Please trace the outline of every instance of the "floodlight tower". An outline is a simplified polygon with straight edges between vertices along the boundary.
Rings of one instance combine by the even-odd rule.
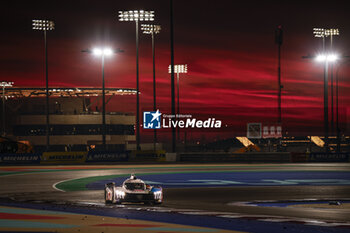
[[[325,137],[325,149],[327,153],[328,151],[328,138],[329,134],[328,121],[328,69],[329,63],[332,63],[338,60],[338,56],[335,54],[328,54],[324,53],[317,56],[316,57],[316,61],[319,62],[323,62],[324,64],[324,117]]]
[[[102,138],[103,148],[105,152],[107,150],[106,145],[106,119],[105,121],[106,115],[106,110],[105,104],[106,106],[105,99],[105,80],[104,76],[105,57],[109,57],[113,55],[113,53],[124,52],[121,49],[113,50],[107,47],[103,48],[95,48],[91,50],[90,49],[82,50],[82,52],[84,52],[91,53],[97,57],[101,57],[102,69]]]
[[[178,74],[177,75],[177,114],[180,114],[179,95],[179,74],[182,73],[187,73],[187,64],[183,64],[179,65],[174,65],[174,73]],[[168,71],[171,75],[172,72],[171,65],[169,65],[168,70]],[[178,128],[178,141],[180,140],[179,127]]]
[[[53,21],[47,20],[38,20],[34,19],[36,20],[32,20],[32,29],[35,30],[43,31],[44,32],[44,36],[45,56],[45,63],[46,83],[46,151],[50,150],[49,149],[50,144],[49,137],[49,129],[50,131],[49,124],[49,96],[48,77],[48,56],[47,41],[47,37],[46,33],[47,31],[51,31],[55,29],[55,25]]]
[[[339,31],[340,30],[336,29],[314,28],[313,31],[314,36],[318,38],[322,38],[323,49],[323,53],[320,55],[316,57],[316,60],[320,62],[324,62],[324,112],[325,144],[326,152],[328,152],[328,138],[329,134],[328,115],[328,65],[336,60],[337,60],[337,56],[333,54],[332,47],[332,41],[333,35],[339,35]],[[331,36],[331,51],[330,53],[326,53],[325,42],[325,38],[329,36]],[[332,115],[332,128],[334,124],[333,113],[333,75],[332,73],[331,76],[332,81],[331,89],[332,99],[331,97],[332,103],[331,102],[332,111],[331,109]],[[332,72],[333,73],[333,69]]]
[[[334,96],[333,92],[334,90],[333,73],[333,63],[331,63],[329,69],[330,67],[331,83],[331,128],[332,134],[334,131]],[[325,29],[325,36],[329,36],[330,38],[330,51],[333,52],[333,36],[339,35],[339,29],[335,29],[331,28],[333,29]]]
[[[324,64],[324,125],[325,145],[325,149],[327,153],[328,151],[328,137],[329,133],[328,118],[328,66],[325,61]],[[314,37],[318,38],[322,38],[322,51],[323,55],[321,56],[325,56],[325,29],[323,28],[313,28],[313,31]],[[317,60],[323,60],[320,56]]]
[[[137,150],[140,150],[140,132],[139,111],[139,47],[139,42],[138,33],[139,29],[138,25],[139,21],[154,21],[154,11],[134,10],[130,10],[132,11],[119,11],[119,21],[135,21],[136,25],[136,92],[137,90],[136,99],[136,105],[137,103],[136,110],[136,138]]]
[[[3,125],[2,123],[3,132],[2,130],[2,134],[5,138],[6,134],[6,130],[5,128],[6,126],[5,121],[6,117],[5,112],[5,88],[8,87],[12,87],[14,83],[15,82],[10,82],[2,81],[1,80],[0,85],[2,88],[2,115],[3,113],[2,119]]]
[[[145,35],[146,34],[151,35],[152,41],[152,50],[153,68],[153,110],[155,111],[157,110],[156,105],[156,85],[155,66],[155,42],[154,35],[160,33],[161,27],[160,25],[145,24],[141,24],[141,29]],[[156,130],[154,130],[154,150],[156,150],[157,136]]]

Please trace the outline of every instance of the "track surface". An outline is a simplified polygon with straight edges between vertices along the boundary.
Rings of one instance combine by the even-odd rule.
[[[175,187],[173,188],[165,188],[164,194],[166,198],[162,208],[181,211],[181,209],[188,213],[189,209],[218,213],[229,215],[254,216],[261,215],[300,219],[319,220],[325,222],[333,221],[340,222],[350,222],[350,210],[337,208],[289,208],[242,205],[242,202],[277,200],[281,201],[313,199],[320,200],[344,200],[350,198],[350,169],[349,164],[285,164],[263,165],[250,165],[219,164],[215,165],[159,165],[139,166],[135,165],[113,166],[74,166],[20,167],[2,167],[0,175],[0,198],[11,198],[17,201],[46,201],[50,203],[69,203],[75,206],[90,204],[95,207],[104,207],[103,190],[93,190],[107,179],[123,179],[115,177],[132,173],[147,175],[147,180],[160,183],[166,187]],[[83,186],[88,190],[63,192],[55,188],[79,179],[75,186],[79,186],[79,182],[88,177],[97,177],[99,178]],[[131,213],[130,207],[118,206],[125,211]],[[253,228],[242,228],[236,230],[256,231]],[[318,227],[319,232],[330,232],[330,227],[325,231]],[[132,209],[145,207],[137,205],[131,205]],[[197,218],[207,218],[197,212]],[[306,228],[306,232],[318,232],[312,229]],[[231,181],[231,183],[222,184],[223,181]],[[187,183],[180,185],[171,185],[175,183]],[[345,229],[339,229],[334,232],[341,232]],[[193,185],[194,183],[200,183],[201,185]],[[235,229],[229,227],[223,229]],[[192,185],[187,185],[191,181]]]

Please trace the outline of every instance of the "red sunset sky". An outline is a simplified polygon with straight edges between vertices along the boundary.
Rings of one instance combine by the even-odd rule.
[[[246,122],[276,122],[277,102],[277,46],[274,42],[274,29],[281,24],[284,30],[284,39],[282,47],[282,80],[283,88],[282,101],[284,129],[293,132],[303,131],[322,132],[323,110],[323,66],[310,59],[300,58],[308,54],[314,55],[321,51],[321,39],[313,37],[312,31],[313,27],[339,28],[340,36],[334,37],[334,50],[341,55],[350,55],[350,8],[346,1],[334,1],[324,4],[319,1],[242,1],[220,0],[214,1],[174,0],[175,64],[188,64],[188,74],[180,75],[180,89],[181,113],[206,113],[208,118],[220,111],[228,124],[237,125],[237,134],[242,134],[246,127]],[[44,50],[42,33],[31,29],[31,19],[49,19],[54,21],[57,29],[48,33],[49,51],[49,73],[50,87],[101,87],[101,64],[99,59],[80,50],[104,45],[125,50],[123,54],[117,54],[106,61],[106,87],[135,88],[135,24],[131,22],[118,22],[118,10],[131,10],[136,9],[155,10],[155,23],[162,25],[162,31],[156,38],[157,96],[158,108],[163,112],[169,112],[170,98],[170,76],[167,72],[170,62],[169,21],[169,0],[99,1],[86,0],[82,1],[18,1],[14,0],[2,7],[1,21],[3,25],[0,34],[0,80],[14,81],[16,87],[41,87],[45,85],[44,68]],[[151,37],[140,33],[140,85],[142,110],[151,110],[153,102],[152,75]],[[339,69],[339,98],[341,118],[343,123],[349,119],[350,93],[350,63],[343,59],[333,69]],[[107,111],[135,111],[135,98],[130,96],[114,97],[107,107]],[[350,128],[343,124],[343,133]]]

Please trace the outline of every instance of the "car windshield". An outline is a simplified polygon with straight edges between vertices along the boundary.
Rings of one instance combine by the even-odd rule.
[[[125,183],[125,185],[126,189],[131,190],[139,189],[143,190],[144,188],[144,184],[142,183]]]

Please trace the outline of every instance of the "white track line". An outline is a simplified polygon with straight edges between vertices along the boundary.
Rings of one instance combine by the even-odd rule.
[[[52,188],[58,191],[65,192],[67,192],[63,190],[56,187],[58,184],[68,181],[79,179],[80,178],[74,178],[72,179],[68,179],[57,182],[52,185]]]

